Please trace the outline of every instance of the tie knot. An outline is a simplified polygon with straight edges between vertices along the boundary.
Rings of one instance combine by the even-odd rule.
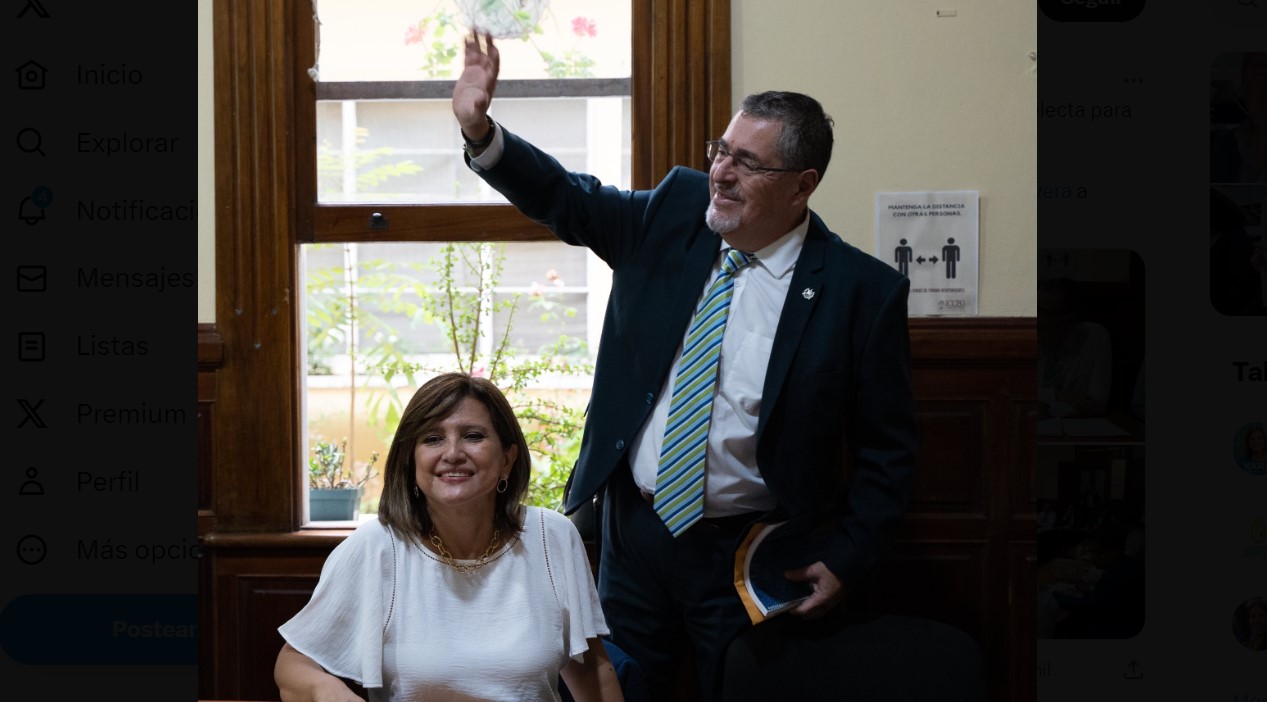
[[[749,263],[751,259],[751,255],[736,249],[732,248],[727,250],[722,266],[723,274],[732,275],[737,271]]]

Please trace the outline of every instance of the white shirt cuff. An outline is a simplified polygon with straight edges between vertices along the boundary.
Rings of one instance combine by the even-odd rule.
[[[499,125],[494,120],[493,125],[494,132],[492,141],[479,156],[471,157],[469,163],[472,169],[478,171],[491,169],[498,163],[504,151],[504,137]]]

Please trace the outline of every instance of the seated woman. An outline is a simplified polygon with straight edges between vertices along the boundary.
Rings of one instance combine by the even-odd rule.
[[[285,640],[274,669],[282,700],[358,700],[341,678],[365,687],[371,700],[557,700],[559,675],[577,701],[622,699],[617,677],[599,637],[608,633],[581,538],[569,520],[556,512],[522,505],[530,474],[528,447],[508,401],[490,381],[457,373],[441,375],[424,384],[409,401],[389,450],[378,520],[363,524],[329,555],[310,603],[278,630]]]

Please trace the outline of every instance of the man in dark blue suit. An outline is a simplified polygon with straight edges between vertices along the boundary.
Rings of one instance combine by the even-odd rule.
[[[833,122],[812,97],[775,91],[748,97],[720,139],[708,143],[709,174],[677,167],[653,190],[629,192],[603,185],[591,176],[570,171],[488,117],[500,61],[490,37],[471,36],[452,100],[471,167],[521,211],[569,244],[589,247],[614,271],[583,442],[564,509],[571,513],[603,491],[599,590],[615,643],[640,663],[655,699],[668,699],[681,662],[694,660],[700,700],[717,699],[726,646],[751,623],[733,585],[734,549],[752,522],[789,520],[814,544],[813,557],[791,567],[786,577],[807,583],[814,592],[791,615],[814,620],[840,609],[854,583],[872,568],[904,510],[917,444],[910,375],[907,324],[908,280],[887,265],[838,239],[807,206],[830,161]],[[665,438],[679,362],[697,306],[723,278],[733,282],[703,448],[703,510],[678,525],[658,511],[657,482],[663,483]],[[722,269],[733,248],[743,254],[738,272]]]

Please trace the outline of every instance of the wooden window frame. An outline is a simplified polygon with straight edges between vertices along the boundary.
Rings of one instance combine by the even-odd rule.
[[[388,215],[393,240],[451,241],[455,232],[473,232],[460,240],[544,240],[551,236],[508,205],[470,204],[438,205],[317,204],[316,199],[316,85],[306,73],[316,60],[312,0],[215,0],[214,7],[216,333],[222,341],[223,361],[215,375],[217,414],[209,430],[214,451],[199,483],[201,533],[292,532],[301,528],[303,491],[299,469],[302,383],[298,256],[300,243],[312,241],[369,241],[382,235],[369,236],[367,222],[374,211]],[[722,132],[731,118],[730,0],[632,0],[632,185],[647,189],[677,164],[705,168],[702,143]]]
[[[303,243],[330,243],[392,241],[538,241],[555,239],[548,231],[527,221],[512,207],[503,203],[322,203],[317,201],[316,179],[306,174],[315,172],[315,165],[307,157],[316,154],[305,152],[300,172],[305,174],[298,184],[300,202],[314,202],[313,208],[304,208],[303,213],[311,215],[311,222],[300,226],[299,235]],[[448,100],[456,83],[452,79],[412,82],[383,81],[373,82],[317,83],[315,89],[316,100],[364,100],[387,99]],[[579,99],[604,96],[631,96],[632,79],[543,79],[498,81],[497,99],[563,97]],[[301,116],[300,123],[315,126],[315,103],[304,102],[304,109],[313,106],[312,113]],[[387,228],[374,229],[369,226],[371,216],[381,214]],[[455,121],[453,128],[455,152],[460,145]]]

